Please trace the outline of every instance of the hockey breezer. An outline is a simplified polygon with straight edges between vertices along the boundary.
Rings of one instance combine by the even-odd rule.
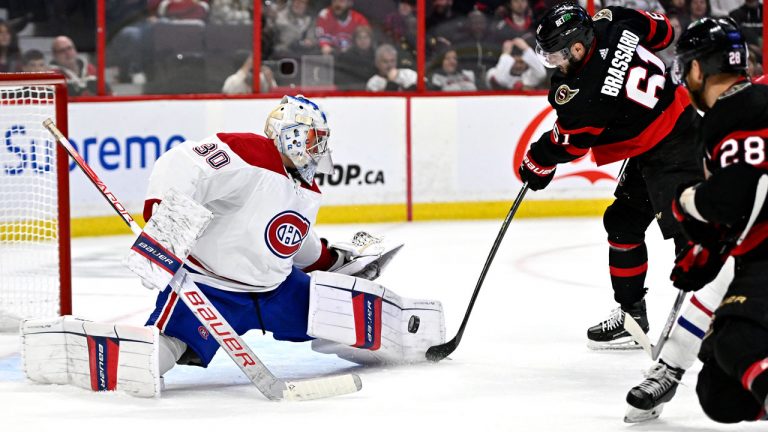
[[[195,316],[263,395],[271,400],[308,400],[329,397],[359,391],[362,386],[360,378],[354,374],[297,380],[282,380],[273,375],[211,303],[203,292],[187,278],[187,271],[181,267],[182,259],[169,250],[162,250],[162,255],[151,252],[149,244],[154,240],[144,232],[130,216],[123,206],[91,169],[70,143],[56,127],[52,120],[48,119],[43,124],[64,147],[115,210],[138,237],[133,249],[139,249],[144,257],[155,263],[159,273],[166,272],[172,276],[168,284]],[[196,227],[199,235],[207,224],[204,215],[198,219],[203,221]],[[179,268],[173,274],[171,268]],[[187,206],[197,204],[187,202]],[[147,229],[154,225],[149,223]],[[192,247],[188,245],[186,252]]]
[[[433,346],[428,349],[426,353],[426,358],[430,361],[437,362],[445,358],[457,349],[467,324],[470,315],[489,268],[509,226],[528,189],[528,184],[526,181],[522,187],[505,219],[490,251],[480,275],[461,324],[454,338],[447,342],[442,344]]]

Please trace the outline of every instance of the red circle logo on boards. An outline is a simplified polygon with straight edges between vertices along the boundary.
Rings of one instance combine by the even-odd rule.
[[[519,139],[513,156],[512,165],[514,176],[519,180],[521,180],[518,170],[523,158],[533,139],[536,131],[539,127],[554,110],[549,104],[535,116],[524,130]],[[552,181],[564,178],[571,177],[581,177],[593,184],[602,179],[615,181],[614,177],[604,172],[593,169],[585,169],[563,175],[557,175]],[[594,162],[594,157],[591,152],[573,162],[586,158],[591,158]]]
[[[265,231],[265,237],[266,243],[271,252],[281,258],[288,258],[297,253],[300,248],[303,241],[309,232],[310,222],[297,212],[288,210],[280,213],[273,218],[268,224]]]

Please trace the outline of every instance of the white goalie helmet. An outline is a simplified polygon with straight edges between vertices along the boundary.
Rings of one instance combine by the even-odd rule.
[[[325,113],[318,105],[302,96],[283,96],[280,105],[271,112],[266,122],[265,131],[266,136],[273,140],[278,150],[292,162],[302,179],[308,184],[312,184],[316,172],[331,173],[333,169],[330,150],[327,145],[330,134]]]

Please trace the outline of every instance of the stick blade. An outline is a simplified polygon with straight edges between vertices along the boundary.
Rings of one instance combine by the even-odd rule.
[[[362,390],[362,382],[360,378],[357,374],[342,375],[291,381],[285,381],[285,387],[282,391],[282,395],[281,399],[295,401],[302,401],[327,398],[356,392]]]
[[[653,348],[647,335],[641,328],[634,318],[629,314],[625,312],[624,323],[624,328],[636,342],[640,345],[647,354],[653,359]]]
[[[425,355],[427,360],[435,363],[440,361],[444,359],[454,351],[457,347],[457,343],[455,339],[452,340],[443,344],[433,346],[428,349]]]

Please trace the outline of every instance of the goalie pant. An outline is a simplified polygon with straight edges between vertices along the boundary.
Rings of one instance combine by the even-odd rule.
[[[764,203],[753,225],[741,244],[730,252],[735,259],[734,277],[721,304],[714,312],[714,320],[704,339],[699,356],[704,365],[699,375],[697,391],[702,408],[709,417],[720,422],[731,423],[764,417],[768,394],[768,282],[765,270],[768,265],[768,208]],[[768,174],[765,162],[768,158],[768,151],[764,143],[768,137],[768,86],[752,84],[745,80],[734,85],[720,96],[710,110],[706,112],[698,138],[700,146],[706,149],[705,164],[711,174],[706,180],[693,188],[685,211],[702,221],[728,227],[738,232],[744,229],[755,204],[755,195],[760,178]]]
[[[440,302],[429,300],[417,300],[400,297],[375,282],[336,273],[314,272],[309,275],[295,268],[284,282],[270,292],[240,292],[226,291],[212,285],[209,277],[205,278],[206,284],[194,279],[201,275],[188,267],[192,279],[239,335],[255,329],[271,332],[274,338],[281,341],[302,342],[319,338],[324,340],[313,343],[313,348],[319,352],[336,354],[343,358],[362,364],[400,363],[422,360],[428,347],[444,342],[445,336],[443,313]],[[177,340],[186,344],[186,351],[172,346],[160,350],[160,374],[164,373],[173,366],[173,362],[206,367],[220,346],[170,289],[167,288],[158,295],[156,306],[147,323],[159,328],[161,333],[172,338],[161,338],[161,345],[171,345]]]

